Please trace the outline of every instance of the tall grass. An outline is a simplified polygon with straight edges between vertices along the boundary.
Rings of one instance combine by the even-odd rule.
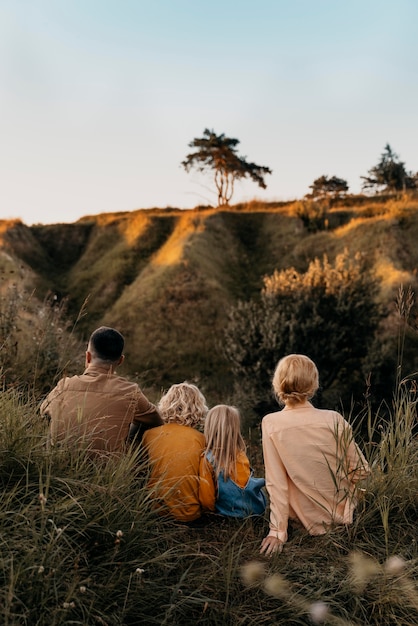
[[[363,416],[369,429],[362,447],[372,470],[352,525],[333,529],[323,536],[311,537],[296,524],[290,528],[289,539],[282,553],[269,558],[259,555],[260,544],[268,529],[267,517],[240,521],[216,518],[189,527],[157,516],[147,484],[147,464],[138,451],[100,462],[89,457],[83,446],[51,448],[47,445],[47,423],[39,415],[32,390],[18,386],[4,386],[0,396],[0,624],[7,626],[56,626],[74,624],[86,626],[185,625],[198,623],[209,626],[333,624],[337,625],[408,626],[418,623],[418,561],[417,538],[418,500],[418,446],[416,430],[417,394],[415,376],[405,376],[400,369],[391,407],[384,407],[381,415],[369,408]],[[412,298],[402,291],[399,302],[400,318],[406,321]],[[260,457],[257,440],[250,442],[250,459]],[[401,323],[398,350],[400,358],[404,350],[403,327]]]
[[[3,284],[0,279],[0,383],[1,387],[18,386],[31,391],[34,398],[50,389],[51,383],[58,380],[64,373],[74,372],[76,362],[80,361],[83,350],[82,343],[75,337],[74,328],[85,313],[85,302],[72,325],[67,318],[67,300],[60,300],[52,294],[48,294],[41,303],[34,293],[15,284]]]
[[[201,623],[209,625],[268,624],[361,624],[407,626],[418,622],[418,564],[417,541],[418,447],[412,431],[416,420],[416,401],[414,388],[404,386],[394,405],[393,419],[381,428],[380,439],[366,450],[373,472],[352,526],[337,528],[320,537],[312,537],[298,527],[290,528],[290,538],[282,554],[268,559],[259,555],[259,545],[267,529],[267,519],[238,521],[218,520],[190,528],[156,516],[146,484],[147,468],[137,451],[103,463],[91,461],[82,448],[49,449],[46,445],[46,424],[37,414],[33,403],[13,388],[0,395],[0,623],[7,625],[49,625],[72,624],[95,625],[163,624],[172,625]]]

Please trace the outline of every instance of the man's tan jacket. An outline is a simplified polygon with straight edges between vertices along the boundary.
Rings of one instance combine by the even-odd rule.
[[[67,440],[84,445],[90,450],[101,452],[119,452],[125,449],[130,423],[139,424],[142,431],[163,424],[155,406],[144,395],[137,384],[129,381],[100,366],[90,365],[82,375],[63,378],[49,394],[42,404],[39,410],[50,418],[50,436],[52,445]]]

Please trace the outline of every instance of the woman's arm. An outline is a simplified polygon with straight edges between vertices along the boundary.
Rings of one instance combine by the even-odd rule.
[[[270,503],[270,531],[268,537],[264,540],[263,545],[270,536],[281,544],[285,543],[287,539],[287,530],[289,510],[288,491],[288,478],[286,470],[279,453],[274,443],[274,434],[270,434],[265,418],[262,423],[262,435],[263,451],[266,479],[266,487],[269,495]],[[278,544],[268,541],[268,545],[272,544],[273,549],[269,551],[266,548],[266,553],[272,552],[278,550]]]

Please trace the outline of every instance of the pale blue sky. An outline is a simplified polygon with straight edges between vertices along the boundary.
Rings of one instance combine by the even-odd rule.
[[[0,218],[20,217],[25,223],[71,222],[87,214],[160,206],[188,208],[217,201],[210,177],[185,173],[180,164],[189,151],[188,143],[207,128],[239,139],[238,153],[273,170],[266,191],[249,182],[237,185],[233,203],[252,199],[283,200],[304,196],[313,180],[323,174],[346,178],[353,193],[361,190],[361,177],[377,162],[387,141],[411,171],[418,171],[418,36],[418,1],[414,0],[187,0],[0,0]]]

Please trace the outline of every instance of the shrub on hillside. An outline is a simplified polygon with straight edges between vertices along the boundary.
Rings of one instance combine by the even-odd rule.
[[[314,233],[318,231],[323,230],[327,227],[328,221],[329,202],[327,198],[315,200],[306,199],[295,202],[292,206],[291,212],[299,218],[308,232]]]
[[[358,254],[352,259],[346,251],[336,257],[335,263],[331,264],[327,258],[313,260],[305,273],[300,273],[292,268],[276,272],[264,278],[264,286],[259,299],[239,303],[230,310],[224,338],[223,349],[235,376],[238,394],[247,398],[260,413],[271,407],[273,399],[271,393],[271,381],[275,366],[280,358],[290,353],[303,353],[309,355],[317,365],[320,373],[320,387],[319,400],[327,404],[338,405],[341,397],[349,400],[353,392],[361,390],[364,386],[363,363],[373,345],[381,316],[381,311],[375,300],[378,288],[377,279],[371,274],[363,257]]]

